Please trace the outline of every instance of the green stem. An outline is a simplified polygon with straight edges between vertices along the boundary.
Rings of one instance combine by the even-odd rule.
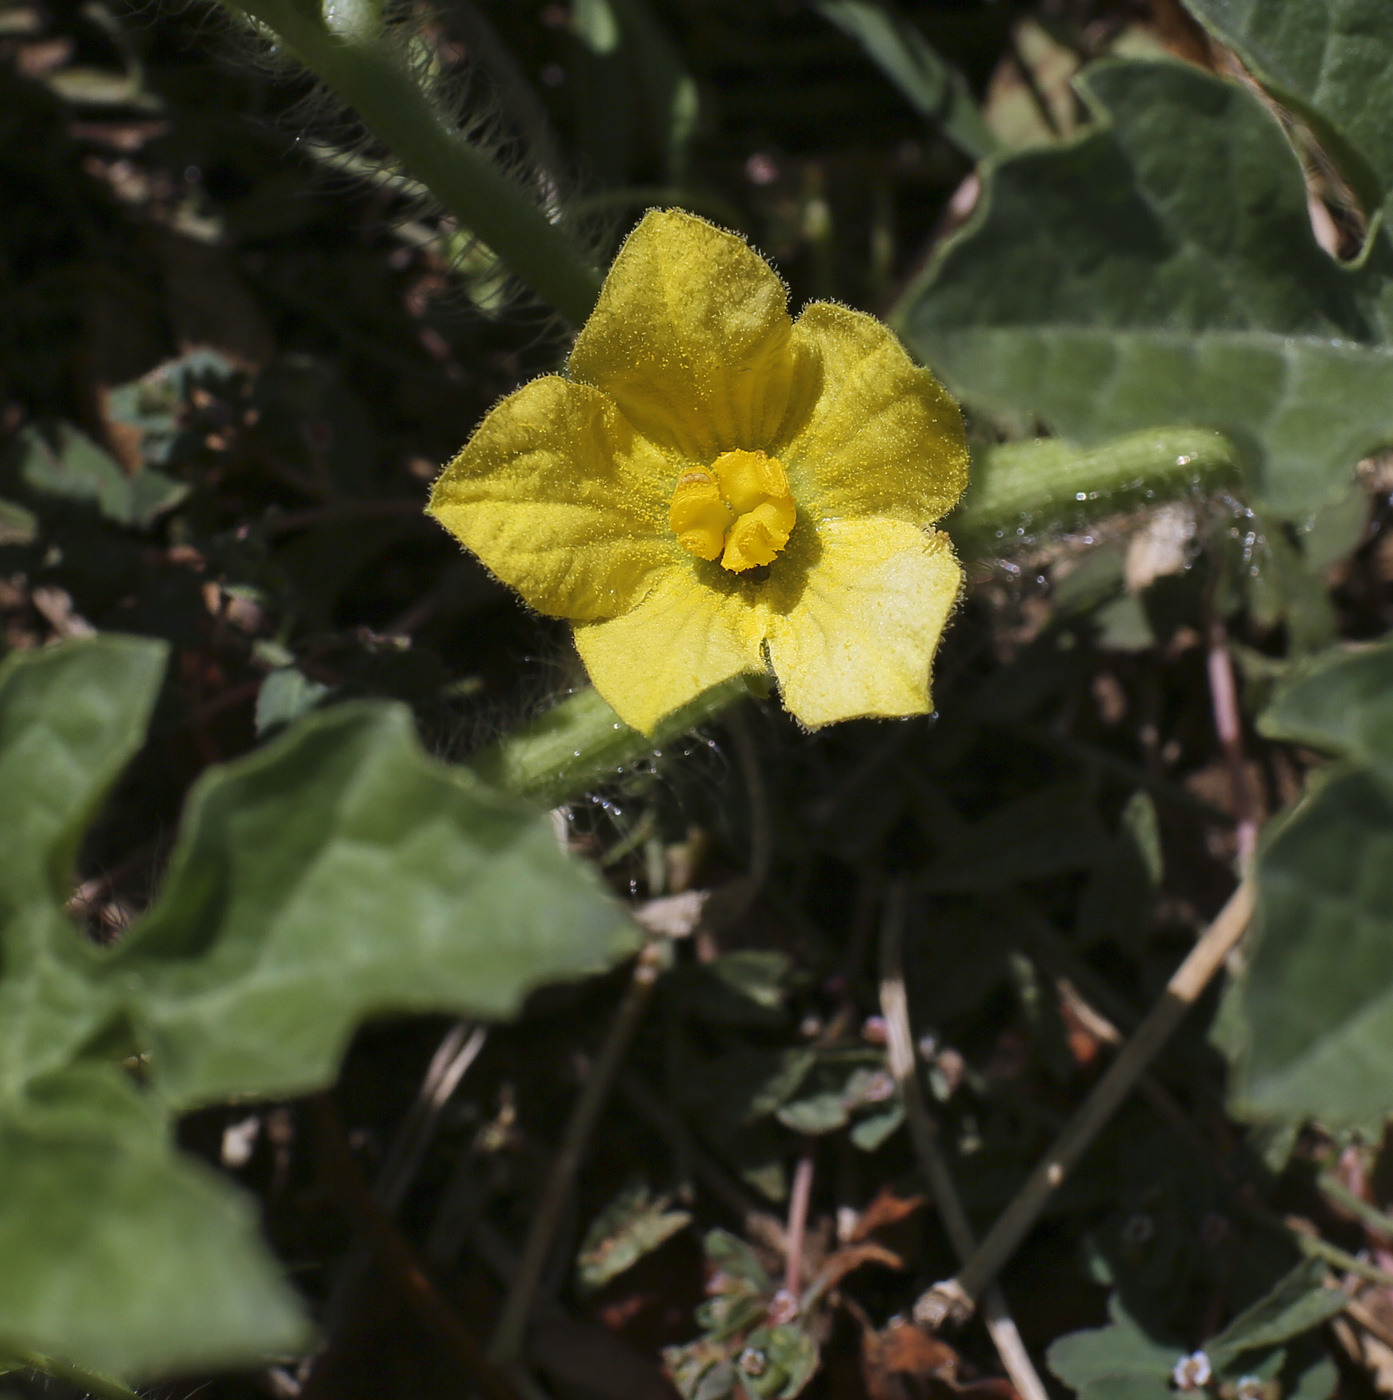
[[[24,1366],[48,1376],[68,1383],[102,1400],[140,1400],[138,1393],[118,1381],[87,1370],[57,1358],[32,1353],[16,1353],[14,1359],[22,1362]]]
[[[1332,1172],[1322,1172],[1318,1179],[1318,1187],[1327,1198],[1357,1216],[1363,1225],[1386,1240],[1393,1240],[1393,1218],[1366,1202],[1351,1191]]]
[[[741,676],[712,688],[664,719],[650,736],[626,727],[613,710],[591,687],[581,689],[474,757],[470,762],[479,775],[494,785],[549,806],[565,803],[640,761],[659,754],[663,746],[722,714],[728,707],[757,688],[757,678]]]
[[[960,505],[944,523],[966,558],[989,556],[1023,542],[1079,526],[1128,507],[1148,506],[1239,478],[1237,451],[1221,434],[1202,429],[1174,428],[1136,432],[1085,450],[1056,438],[1001,444],[974,453],[970,485]]]
[[[1150,504],[1217,486],[1237,474],[1237,456],[1231,445],[1217,433],[1192,429],[1169,429],[1134,434],[1086,451],[1054,439],[1003,445],[979,454],[972,467],[972,484],[962,504],[945,523],[965,558],[991,557],[1021,538],[1017,531],[1045,533],[1136,504]],[[711,721],[752,688],[754,678],[738,678],[710,690],[664,720],[650,737],[628,728],[592,688],[580,690],[476,756],[472,766],[494,785],[551,806],[566,802],[656,752],[695,727]]]
[[[589,316],[598,294],[602,278],[575,242],[547,218],[523,188],[444,120],[416,83],[378,44],[330,31],[312,9],[289,0],[223,0],[231,8],[271,29],[314,74],[351,106],[371,132],[391,150],[409,176],[427,187],[443,207],[499,256],[520,279],[578,326]]]

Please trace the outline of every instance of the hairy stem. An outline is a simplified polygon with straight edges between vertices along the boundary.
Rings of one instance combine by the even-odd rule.
[[[1130,435],[1085,451],[1055,439],[1004,445],[978,455],[967,496],[945,524],[966,559],[991,557],[1019,538],[1016,530],[1044,533],[1135,504],[1147,504],[1219,486],[1237,474],[1237,456],[1231,445],[1215,432],[1171,428]],[[715,720],[737,700],[761,687],[758,677],[738,677],[708,691],[663,720],[650,737],[628,728],[594,690],[581,689],[474,757],[471,766],[492,784],[553,807],[571,800],[700,725]]]
[[[1023,540],[1074,528],[1124,508],[1154,504],[1239,479],[1239,458],[1233,446],[1220,434],[1202,429],[1176,428],[1141,431],[1086,449],[1055,438],[1001,444],[975,451],[968,491],[944,524],[966,558],[990,556]]]
[[[588,317],[598,295],[601,278],[578,244],[547,218],[527,192],[445,120],[405,70],[377,42],[331,31],[313,9],[290,0],[223,0],[228,7],[272,30],[307,68],[353,108],[369,130],[391,150],[409,176],[420,182],[463,227],[478,235],[520,280],[578,326]]]
[[[140,1400],[138,1393],[120,1382],[54,1357],[28,1353],[15,1353],[14,1357],[33,1370],[55,1379],[66,1382],[100,1400]]]
[[[663,720],[650,736],[625,726],[609,705],[592,688],[581,689],[471,759],[471,764],[480,776],[497,786],[551,807],[573,800],[604,780],[660,752],[663,745],[720,716],[730,705],[751,693],[751,683],[742,676],[714,687]]]

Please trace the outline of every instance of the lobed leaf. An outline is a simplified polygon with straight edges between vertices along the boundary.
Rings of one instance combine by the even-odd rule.
[[[62,910],[70,894],[73,862],[85,828],[126,762],[140,746],[167,661],[164,643],[127,637],[105,636],[36,651],[11,653],[0,668],[0,956],[0,1098],[35,1075],[61,1067],[111,1014],[115,997],[92,981],[96,951],[80,937]]]
[[[1383,330],[1388,301],[1388,234],[1380,230],[1369,254],[1357,268],[1338,265],[1314,241],[1301,168],[1277,121],[1255,96],[1236,84],[1175,61],[1108,61],[1092,67],[1078,85],[1097,123],[1074,141],[1005,158],[991,168],[981,209],[904,297],[892,317],[909,344],[963,397],[990,410],[1037,417],[1055,433],[1085,445],[1141,430],[1186,424],[1221,432],[1242,452],[1258,494],[1272,511],[1289,519],[1306,515],[1341,492],[1357,459],[1393,438],[1393,350]]]
[[[7,1100],[0,1112],[0,1157],[5,1183],[0,1209],[0,1348],[70,1358],[97,1369],[128,1376],[230,1365],[301,1349],[309,1338],[301,1307],[258,1234],[256,1207],[249,1197],[173,1146],[162,1108],[143,1098],[115,1067],[81,1064],[38,1082],[21,1098]]]
[[[432,760],[420,749],[408,709],[365,701],[308,715],[280,740],[203,778],[191,795],[161,897],[111,957],[106,977],[121,986],[140,1035],[152,1052],[154,1084],[181,1109],[238,1096],[277,1097],[331,1084],[349,1035],[362,1019],[392,1011],[447,1011],[497,1019],[515,1013],[525,995],[540,983],[597,972],[637,946],[637,931],[588,873],[561,853],[540,813],[489,790],[469,773]]]
[[[49,1355],[95,1370],[131,1375],[239,1364],[304,1344],[303,1314],[255,1231],[254,1208],[240,1192],[171,1144],[169,1111],[229,1097],[289,1094],[331,1084],[348,1037],[366,1015],[427,1008],[506,1016],[537,983],[599,969],[637,945],[637,931],[589,874],[561,853],[542,814],[423,754],[406,707],[365,702],[311,715],[263,750],[205,775],[192,795],[159,900],[112,952],[87,944],[65,914],[75,854],[87,822],[142,738],[167,659],[162,643],[106,636],[9,657],[0,671],[0,1141],[0,1352]],[[138,1091],[114,1061],[139,1049],[151,1088]]]
[[[1393,100],[1386,83],[1393,61],[1393,14],[1383,0],[1185,0],[1188,9],[1224,43],[1233,48],[1274,97],[1305,117],[1371,214],[1380,206],[1393,184]]]

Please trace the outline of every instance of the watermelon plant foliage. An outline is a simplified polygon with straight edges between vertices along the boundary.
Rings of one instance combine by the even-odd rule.
[[[353,1245],[316,1240],[293,1287],[252,1192],[193,1148],[191,1127],[339,1086],[345,1128],[419,1073],[348,1052],[369,1022],[432,1013],[506,1022],[538,987],[606,972],[641,940],[610,888],[653,897],[643,917],[678,944],[649,1004],[639,978],[619,998],[622,1044],[591,1013],[615,986],[546,999],[464,1088],[448,1165],[398,1101],[383,1115],[415,1161],[380,1222],[388,1242],[430,1258],[458,1381],[631,1399],[665,1383],[595,1318],[633,1320],[625,1273],[660,1248],[699,1283],[690,1225],[704,1228],[706,1299],[662,1356],[682,1400],[799,1395],[823,1364],[860,1365],[869,1395],[968,1387],[999,1362],[982,1328],[928,1339],[903,1320],[955,1261],[928,1199],[924,1141],[936,1142],[983,1240],[1232,887],[1260,798],[1300,792],[1264,829],[1252,869],[1257,910],[1211,1033],[1205,999],[1049,1204],[1025,1288],[1008,1260],[1001,1277],[1041,1363],[1086,1400],[1324,1400],[1336,1387],[1327,1326],[1380,1270],[1351,1251],[1390,1238],[1368,1181],[1393,1104],[1393,585],[1391,475],[1366,456],[1393,444],[1393,14],[1389,0],[1189,0],[1172,49],[1121,0],[983,6],[855,0],[760,8],[681,0],[424,7],[224,0],[228,17],[363,120],[354,149],[268,135],[269,79],[249,83],[255,152],[185,72],[156,94],[116,4],[76,6],[89,31],[26,47],[65,7],[0,14],[0,170],[67,160],[64,196],[0,210],[0,303],[24,322],[0,368],[0,1160],[0,1371],[35,1370],[126,1397],[125,1383],[313,1359],[315,1394],[359,1359],[352,1327],[314,1349],[366,1275]],[[653,203],[695,208],[777,256],[797,295],[876,307],[965,404],[974,453],[971,487],[945,524],[969,580],[934,676],[936,716],[798,731],[760,680],[728,680],[639,736],[558,660],[560,701],[502,730],[557,639],[420,516],[427,476],[504,392],[564,362],[562,339],[511,313],[510,276],[579,325],[630,215]],[[160,285],[167,357],[107,376],[100,333]],[[579,1147],[556,1086],[582,1063],[638,1118]],[[164,802],[112,801],[146,749],[193,751]],[[484,1368],[489,1319],[522,1297],[536,1325]],[[204,303],[233,308],[248,345],[200,350]],[[135,854],[119,900],[75,900],[74,883]],[[499,126],[447,92],[463,61],[479,64]],[[1002,150],[1002,94],[1032,112],[1030,149]],[[1241,657],[1246,726],[1222,710],[1227,638]],[[896,990],[910,1021],[910,1077],[886,1054]],[[26,284],[40,251],[73,239],[89,258]],[[362,1385],[424,1394],[410,1365],[383,1384],[370,1357]],[[446,284],[464,288],[478,323],[431,305]],[[579,861],[540,809],[569,803]],[[1343,1216],[1318,1194],[1349,1159]],[[64,66],[108,45],[123,73]],[[690,736],[741,705],[725,739]]]
[[[1064,437],[1089,445],[1122,433],[1179,424],[1216,429],[1240,447],[1257,500],[1286,519],[1302,520],[1341,492],[1360,456],[1393,440],[1393,347],[1387,328],[1393,297],[1393,245],[1381,220],[1355,264],[1341,264],[1321,248],[1312,230],[1300,163],[1275,114],[1242,85],[1172,60],[1107,61],[1090,68],[1077,85],[1093,120],[1074,140],[989,162],[980,208],[902,299],[892,318],[907,339],[968,401],[994,411],[1037,418]]]
[[[365,701],[309,716],[251,756],[206,773],[190,796],[162,891],[116,949],[99,949],[79,932],[64,909],[76,847],[106,793],[141,742],[166,666],[166,648],[153,641],[112,635],[9,657],[0,670],[0,938],[4,1081],[0,1091],[0,1257],[0,1346],[124,1375],[222,1365],[296,1349],[307,1341],[306,1319],[259,1236],[250,1198],[172,1144],[174,1115],[196,1105],[301,1094],[331,1084],[352,1030],[372,1015],[431,1010],[503,1018],[540,982],[598,971],[636,947],[636,930],[587,872],[561,854],[543,816],[422,752],[404,706]]]

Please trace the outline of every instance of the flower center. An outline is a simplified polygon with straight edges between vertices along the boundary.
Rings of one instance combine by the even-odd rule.
[[[669,511],[670,525],[683,548],[700,558],[719,561],[728,571],[741,572],[771,563],[787,543],[797,517],[783,463],[761,451],[738,449],[722,453],[708,470],[694,469],[685,472],[676,484]]]

